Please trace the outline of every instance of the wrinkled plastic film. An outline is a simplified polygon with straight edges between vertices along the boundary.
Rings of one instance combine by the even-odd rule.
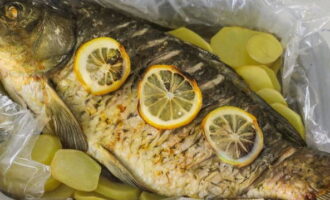
[[[6,96],[0,93],[0,190],[18,197],[34,198],[42,195],[45,182],[50,175],[49,167],[46,166],[31,160],[31,151],[36,138],[36,135],[40,133],[44,124],[42,120],[35,119],[31,112],[25,109],[13,102]]]
[[[210,29],[214,34],[221,26],[242,26],[272,33],[278,36],[286,50],[284,58],[285,62],[282,74],[283,92],[291,107],[302,114],[306,128],[308,144],[321,150],[330,152],[330,124],[330,107],[326,104],[330,99],[330,94],[327,90],[330,86],[330,81],[327,77],[330,73],[330,51],[329,47],[330,41],[330,11],[324,9],[318,1],[290,0],[187,0],[95,0],[104,6],[116,8],[166,27],[175,28],[181,26],[188,26],[201,25]],[[45,121],[35,119],[27,109],[23,109],[11,101],[5,96],[0,94],[0,189],[18,196],[23,195],[27,198],[34,198],[42,196],[44,183],[49,176],[49,167],[32,161],[30,157],[32,147],[36,137],[41,131]],[[179,200],[188,200],[186,197]],[[205,35],[204,31],[199,34]]]
[[[283,93],[291,108],[293,108],[302,115],[306,130],[307,138],[307,142],[310,146],[320,150],[330,152],[330,122],[330,107],[327,105],[330,100],[330,94],[327,90],[330,86],[330,81],[327,77],[330,73],[329,58],[330,52],[329,48],[330,40],[330,14],[329,10],[322,6],[322,0],[311,1],[303,0],[229,0],[202,0],[152,0],[148,1],[142,0],[95,0],[104,6],[114,7],[134,15],[170,28],[174,28],[184,26],[200,25],[214,29],[214,34],[221,26],[241,26],[249,28],[272,33],[279,37],[285,49],[284,62],[284,66],[282,72]],[[203,36],[206,35],[202,32],[198,32]]]

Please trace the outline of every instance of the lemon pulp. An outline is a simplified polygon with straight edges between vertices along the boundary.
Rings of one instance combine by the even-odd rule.
[[[214,110],[205,117],[202,124],[206,138],[214,149],[219,158],[224,162],[239,167],[243,167],[248,165],[255,160],[263,148],[263,134],[258,125],[256,118],[249,113],[236,107],[226,106]]]
[[[78,50],[75,57],[74,64],[74,69],[78,79],[86,89],[95,95],[102,95],[117,90],[125,82],[128,77],[130,73],[130,60],[123,46],[118,42],[112,38],[106,37],[100,37],[92,40],[82,45]]]
[[[165,129],[170,129],[179,127],[188,124],[195,118],[202,106],[202,94],[195,81],[188,78],[179,71],[175,66],[163,65],[156,65],[148,68],[142,80],[139,84],[139,111],[142,118],[148,123],[156,128]]]

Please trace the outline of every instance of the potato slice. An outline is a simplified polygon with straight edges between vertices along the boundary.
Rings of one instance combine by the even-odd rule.
[[[181,27],[174,30],[168,32],[169,34],[186,42],[190,43],[203,49],[207,51],[212,52],[212,49],[209,43],[204,40],[201,36],[189,29],[185,27]]]
[[[286,106],[287,106],[287,102],[286,101],[282,95],[281,93],[280,93],[276,90],[270,88],[267,88],[257,91],[257,94],[269,104],[280,103]]]
[[[49,166],[56,152],[57,151],[62,148],[61,142],[60,141],[57,137],[49,135],[39,135],[38,139],[37,140],[34,145],[31,156],[33,160],[44,164]]]
[[[44,188],[45,192],[53,191],[54,190],[60,186],[61,184],[60,182],[55,179],[51,176],[50,176],[48,180],[46,182]]]
[[[62,150],[57,151],[51,164],[51,172],[53,177],[57,180],[77,190],[82,191],[90,192],[96,189],[101,171],[100,165],[86,154],[83,152],[76,150],[66,150],[62,149]]]
[[[66,199],[72,197],[75,190],[63,184],[58,187],[58,188],[53,191],[49,192],[47,192],[43,195],[42,199],[48,200],[53,199]]]
[[[258,91],[265,88],[270,88],[274,89],[273,83],[272,82],[269,76],[265,70],[259,66],[242,66],[244,67],[240,67],[236,70],[239,75],[243,78],[253,91]]]
[[[140,190],[134,187],[127,185],[119,183],[112,182],[103,177],[101,177],[99,183],[99,184],[95,192],[109,198],[116,200],[136,200],[138,199],[141,192]]]
[[[102,196],[94,192],[86,192],[76,191],[74,194],[74,196],[75,200],[108,200],[108,198]]]
[[[277,38],[272,35],[268,33],[260,33],[256,35],[255,35],[248,40],[246,47],[249,56],[253,59],[259,63],[264,64],[268,64],[272,63],[278,59],[282,54],[283,52],[283,48],[281,44],[277,39]]]
[[[290,122],[290,123],[300,134],[303,139],[305,139],[305,130],[301,117],[295,112],[286,106],[282,104],[278,103],[276,103],[271,105],[274,109],[275,110],[279,113]]]
[[[272,82],[274,87],[277,91],[281,92],[281,86],[277,77],[273,70],[272,71],[269,67],[262,65],[259,66],[261,67],[265,70]]]
[[[158,200],[165,199],[166,197],[151,193],[143,191],[140,196],[139,199],[140,200]]]
[[[271,66],[270,64],[270,68],[274,71],[274,73],[277,75],[280,70],[283,66],[283,57],[281,57],[275,61]]]
[[[215,54],[218,55],[221,61],[234,68],[247,65],[254,65],[259,63],[254,60],[248,55],[246,47],[248,40],[253,36],[259,33],[258,32],[243,28],[239,27],[223,27],[217,34],[211,38],[211,46]]]

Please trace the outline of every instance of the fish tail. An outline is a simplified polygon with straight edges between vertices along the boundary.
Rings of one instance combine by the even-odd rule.
[[[282,161],[270,167],[252,186],[247,193],[247,197],[262,197],[279,199],[300,200],[330,200],[330,154],[326,153],[317,152],[304,148],[296,149],[297,151]]]

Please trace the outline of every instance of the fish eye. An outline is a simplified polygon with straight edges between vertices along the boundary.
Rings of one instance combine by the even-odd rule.
[[[23,8],[23,6],[21,4],[17,3],[7,3],[9,4],[5,5],[4,10],[5,17],[9,20],[17,20],[19,16],[20,12]]]

